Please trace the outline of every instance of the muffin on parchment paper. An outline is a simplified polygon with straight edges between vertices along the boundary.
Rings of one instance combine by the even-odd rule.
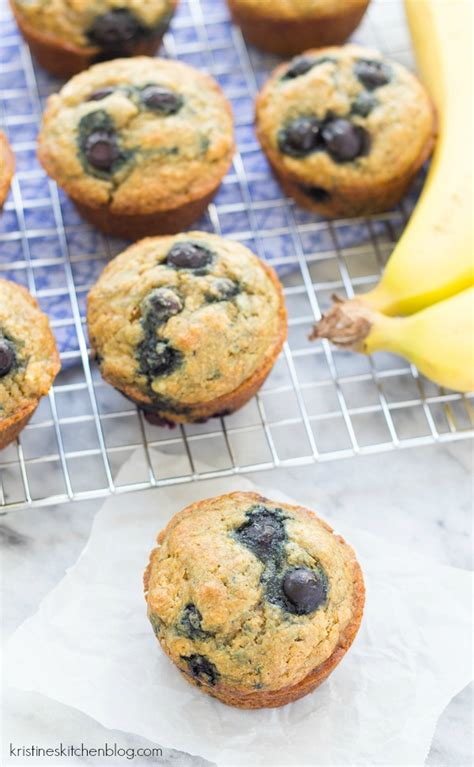
[[[282,348],[287,332],[287,318],[282,289],[275,272],[242,245],[202,232],[191,232],[171,237],[149,238],[135,244],[110,262],[89,294],[87,317],[91,346],[97,357],[104,379],[149,413],[166,422],[195,422],[232,412],[245,404],[258,390],[270,372]]]
[[[195,503],[174,516],[158,538],[158,547],[152,551],[144,581],[149,620],[163,649],[188,681],[225,703],[243,708],[253,708],[282,706],[311,692],[332,672],[352,644],[361,623],[365,596],[362,572],[352,549],[323,521],[308,509],[275,502],[254,493],[233,493]]]
[[[285,56],[291,56],[310,48],[343,44],[359,24],[369,4],[369,0],[227,0],[234,20],[241,28],[244,35],[249,42],[265,50]]]
[[[97,61],[119,57],[154,54],[158,47],[175,11],[177,0],[9,0],[21,32],[39,64],[52,73],[61,77],[69,77],[87,68]]]
[[[14,155],[7,138],[3,131],[0,131],[0,209],[1,209],[8,195],[15,168],[15,160]]]
[[[326,216],[353,216],[385,211],[397,204],[430,154],[434,145],[436,128],[434,110],[429,95],[416,77],[400,64],[385,59],[376,51],[352,45],[310,51],[278,67],[259,95],[257,102],[257,132],[261,145],[285,191],[304,207]]]
[[[72,199],[82,216],[104,232],[132,240],[148,235],[174,233],[188,227],[201,216],[218,189],[231,164],[234,151],[233,122],[230,106],[216,82],[211,77],[177,61],[137,57],[98,64],[70,80],[59,93],[49,97],[39,138],[38,156],[45,170]]]
[[[36,301],[25,288],[7,280],[0,279],[0,449],[4,448],[15,439],[34,413],[42,396],[47,394],[60,368],[59,358],[54,337],[51,331],[47,317],[39,308]]]

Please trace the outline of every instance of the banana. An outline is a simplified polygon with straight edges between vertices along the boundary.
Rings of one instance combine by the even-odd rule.
[[[379,284],[369,292],[355,297],[353,301],[389,315],[411,314],[459,292],[474,284],[472,193],[472,78],[473,68],[471,44],[472,14],[473,0],[404,0],[421,75],[430,91],[438,112],[439,134],[436,148],[421,198],[401,238],[391,256]]]
[[[331,313],[321,320],[315,329],[312,338],[329,338],[336,346],[368,354],[381,350],[391,352],[403,356],[417,367],[419,371],[439,385],[463,392],[474,390],[474,286],[408,317],[389,317],[362,304],[354,302],[337,304]]]

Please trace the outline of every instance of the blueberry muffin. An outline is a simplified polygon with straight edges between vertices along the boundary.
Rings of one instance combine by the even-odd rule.
[[[15,161],[13,152],[4,133],[0,130],[0,209],[1,209],[8,195],[12,178],[14,173]]]
[[[119,57],[139,55],[152,55],[158,48],[175,11],[177,0],[9,0],[19,27],[33,54],[41,66],[60,77],[70,77],[98,61]]]
[[[60,367],[59,358],[54,338],[47,318],[40,310],[35,300],[26,289],[11,282],[0,278],[0,450],[14,440],[30,419],[37,407],[42,396],[47,394]]]
[[[227,0],[234,20],[240,26],[245,37],[253,44],[265,50],[285,56],[291,56],[310,48],[344,43],[359,24],[369,4],[369,0]]]
[[[274,271],[243,246],[206,233],[192,232],[172,237],[148,238],[127,249],[107,266],[89,295],[87,316],[91,346],[97,357],[103,377],[143,409],[168,422],[191,422],[229,413],[242,406],[254,395],[269,373],[281,349],[286,336],[286,314],[281,287]]]
[[[48,102],[39,139],[39,158],[48,174],[69,194],[83,217],[105,232],[133,240],[147,235],[174,233],[188,227],[203,214],[231,164],[234,151],[233,126],[231,108],[216,82],[208,76],[180,62],[138,57],[99,64],[69,81],[58,94],[52,95]]]
[[[274,502],[254,493],[233,493],[195,503],[174,516],[158,537],[158,547],[152,551],[144,582],[149,620],[162,647],[187,680],[225,703],[243,708],[253,708],[282,706],[311,692],[331,673],[352,644],[361,623],[365,596],[362,572],[352,549],[323,521],[308,509]]]
[[[380,212],[392,208],[400,199],[431,152],[434,144],[435,122],[433,107],[429,96],[417,78],[398,63],[386,60],[376,51],[352,45],[310,51],[278,67],[257,99],[257,133],[263,148],[285,191],[304,207],[326,216],[350,216]]]

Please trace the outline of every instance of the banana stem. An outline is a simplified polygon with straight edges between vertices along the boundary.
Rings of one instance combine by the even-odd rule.
[[[322,318],[315,326],[310,336],[310,340],[327,339],[340,348],[368,354],[381,349],[391,350],[393,337],[396,333],[401,320],[399,318],[387,317],[379,312],[370,308],[356,298],[344,301],[334,296],[335,304]]]
[[[340,348],[362,351],[364,350],[364,341],[370,334],[373,322],[373,311],[356,300],[343,301],[334,296],[335,304],[314,327],[309,340],[327,339]]]

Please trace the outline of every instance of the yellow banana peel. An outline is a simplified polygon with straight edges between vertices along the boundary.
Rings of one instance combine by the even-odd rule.
[[[411,362],[427,377],[442,386],[464,392],[474,391],[474,286],[408,317],[389,317],[362,304],[341,302],[318,324],[312,338],[329,338],[336,346],[368,354],[382,350],[398,354]]]
[[[328,338],[337,345],[366,353],[383,350],[400,354],[412,362],[428,377],[439,384],[456,390],[467,391],[474,389],[474,231],[472,176],[472,128],[473,54],[471,45],[473,0],[404,0],[421,76],[430,90],[438,112],[439,137],[426,183],[416,208],[400,240],[390,258],[379,284],[371,291],[346,301],[337,300],[335,305],[315,327],[312,338]]]
[[[472,164],[472,107],[473,77],[472,30],[473,0],[404,0],[420,73],[434,100],[438,116],[438,140],[428,176],[421,197],[403,234],[392,254],[379,284],[369,292],[358,296],[352,300],[389,315],[410,314],[457,293],[474,284]]]

